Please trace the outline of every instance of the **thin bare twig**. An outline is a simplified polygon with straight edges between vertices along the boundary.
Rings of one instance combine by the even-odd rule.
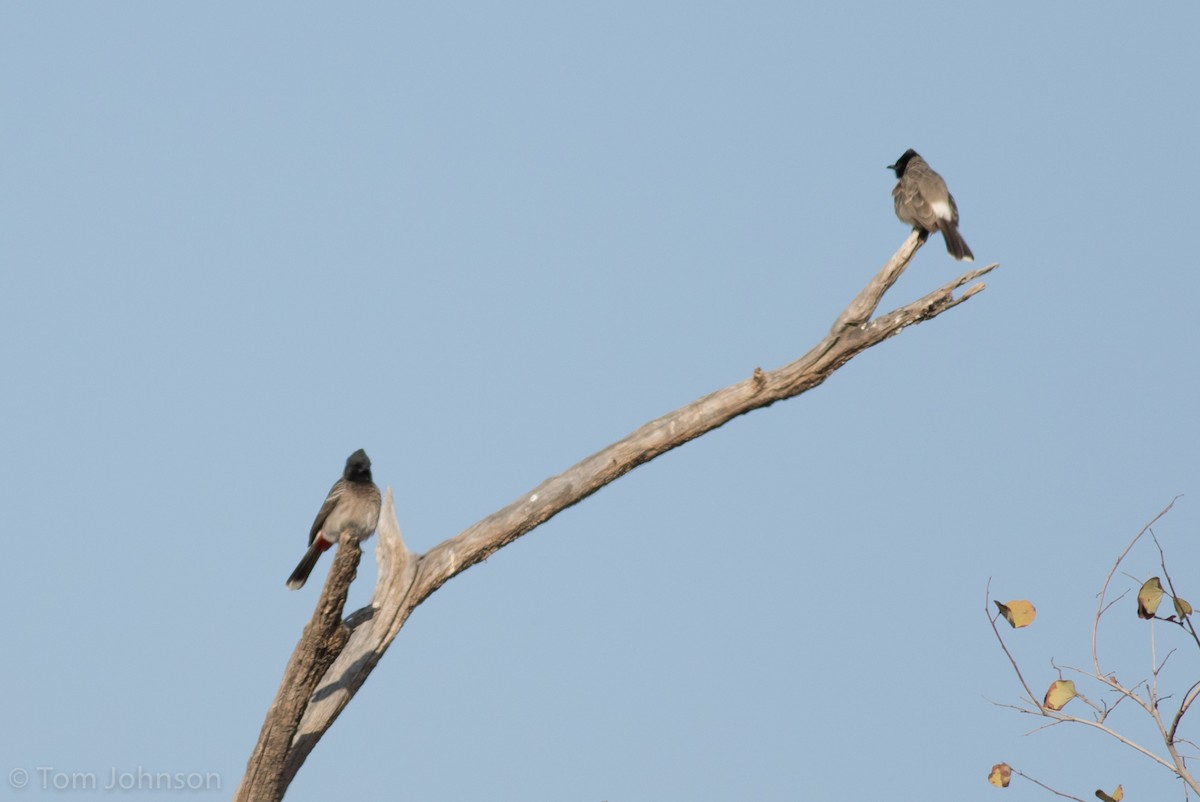
[[[1127,589],[1120,594],[1103,607],[1101,611],[1101,616],[1105,613],[1113,606],[1122,600],[1129,594],[1130,590]]]
[[[1190,708],[1192,704],[1200,693],[1200,681],[1196,681],[1184,695],[1183,699],[1172,721],[1172,723],[1167,733],[1167,738],[1169,742],[1182,742],[1182,740],[1177,738],[1177,733],[1179,725],[1183,717]]]
[[[1061,797],[1073,800],[1076,802],[1087,802],[1071,795],[1059,791],[1010,766],[1012,772],[1052,793]]]
[[[1056,719],[1048,723],[1044,724],[1029,731],[1024,734],[1026,737],[1062,724],[1070,723],[1068,719]],[[1024,711],[1036,715],[1046,716],[1045,715],[1036,711]]]
[[[1092,637],[1092,656],[1096,675],[1102,675],[1098,655],[1098,630],[1100,619],[1106,608],[1104,601],[1108,586],[1121,563],[1141,537],[1160,519],[1170,511],[1180,496],[1176,496],[1171,502],[1140,530],[1117,559],[1107,576],[1100,591],[1097,612],[1093,622]]]
[[[1178,596],[1166,564],[1164,551],[1155,534],[1151,528],[1150,534],[1159,552],[1162,571],[1163,575],[1167,582],[1168,589],[1173,601],[1173,606],[1176,606],[1176,615],[1180,618],[1177,622],[1182,629],[1189,633],[1196,645],[1200,649],[1200,639],[1189,615],[1181,615],[1176,602]]]
[[[1044,711],[1044,707],[1038,700],[1023,676],[1017,663],[1008,648],[996,624],[996,617],[992,616],[991,608],[990,589],[991,577],[989,577],[985,590],[985,603],[984,610],[990,625],[1003,651],[1013,668],[1021,684],[1032,703],[1038,707],[1040,711]]]

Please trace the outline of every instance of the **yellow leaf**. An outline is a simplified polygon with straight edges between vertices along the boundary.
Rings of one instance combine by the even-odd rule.
[[[1022,628],[1032,623],[1036,616],[1036,610],[1033,604],[1027,600],[1013,600],[1005,604],[994,601],[1002,615],[1013,628]]]
[[[1186,600],[1179,597],[1174,597],[1174,606],[1177,613],[1181,619],[1189,615],[1193,612],[1193,608]]]
[[[1119,784],[1111,796],[1098,789],[1095,791],[1095,795],[1104,802],[1120,802],[1123,798],[1123,788]]]
[[[998,763],[993,766],[989,774],[988,779],[989,783],[996,787],[1008,787],[1011,780],[1011,767],[1006,763]]]
[[[1143,584],[1138,593],[1138,616],[1143,619],[1153,619],[1164,594],[1158,577],[1152,577]]]
[[[1044,708],[1054,711],[1060,710],[1072,699],[1077,695],[1074,682],[1070,680],[1056,680],[1051,685],[1046,693],[1043,704]]]

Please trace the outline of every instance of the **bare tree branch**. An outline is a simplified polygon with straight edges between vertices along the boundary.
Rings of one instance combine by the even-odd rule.
[[[379,576],[371,603],[346,618],[347,642],[331,654],[336,658],[313,688],[310,675],[296,666],[309,664],[311,644],[306,629],[271,708],[235,800],[279,800],[312,749],[365,681],[414,608],[454,576],[481,561],[534,528],[642,464],[751,411],[798,395],[819,385],[854,356],[914,325],[934,318],[986,288],[975,283],[956,297],[953,292],[996,268],[996,264],[972,270],[915,301],[871,319],[886,291],[894,284],[922,244],[915,231],[836,320],[829,334],[796,361],[769,372],[757,367],[749,378],[710,394],[653,421],[541,484],[501,509],[418,557],[407,550],[401,539],[389,491],[381,516],[378,548]],[[326,598],[340,593],[339,616],[348,586],[332,586],[332,575],[323,592],[317,614],[334,607]],[[298,714],[296,705],[308,701]]]
[[[343,536],[312,619],[305,629],[287,667],[277,695],[268,712],[257,743],[248,762],[247,772],[234,799],[281,799],[291,777],[284,779],[280,771],[292,749],[294,735],[313,693],[347,643],[350,629],[341,619],[350,584],[356,576],[361,550],[357,541]]]
[[[1098,634],[1101,619],[1116,601],[1107,599],[1107,592],[1112,579],[1139,539],[1149,531],[1159,551],[1162,567],[1173,596],[1174,588],[1168,575],[1162,549],[1151,527],[1172,509],[1177,497],[1142,528],[1116,560],[1097,595],[1098,601],[1092,628],[1092,650],[1093,670],[1088,672],[1074,666],[1050,664],[1061,674],[1064,669],[1095,680],[1119,694],[1113,706],[1095,704],[1078,690],[1074,696],[1096,711],[1096,719],[1090,720],[1048,708],[1033,697],[1018,665],[1005,643],[988,606],[990,598],[990,578],[985,595],[985,612],[1001,647],[1024,689],[1034,699],[1031,707],[1006,704],[998,705],[1051,720],[1050,724],[1037,728],[1033,732],[1063,723],[1079,724],[1102,732],[1171,771],[1193,791],[1200,793],[1200,785],[1188,770],[1185,756],[1178,751],[1178,744],[1185,741],[1177,738],[1177,731],[1182,718],[1200,693],[1200,681],[1193,684],[1185,694],[1169,726],[1164,723],[1160,710],[1160,704],[1171,697],[1160,697],[1158,689],[1158,676],[1176,649],[1171,649],[1160,663],[1157,659],[1157,648],[1154,628],[1151,620],[1150,643],[1151,677],[1127,688],[1113,675],[1104,673],[1100,665]],[[1130,699],[1148,715],[1154,723],[1169,755],[1170,761],[1126,737],[1106,723],[1109,716],[1124,699]],[[1183,623],[1167,619],[1157,619],[1179,624],[1196,638],[1189,619],[1183,615]],[[1144,685],[1145,699],[1136,692]],[[1127,595],[1122,592],[1117,600]]]

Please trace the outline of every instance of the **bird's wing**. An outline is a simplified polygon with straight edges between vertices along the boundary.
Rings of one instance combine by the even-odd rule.
[[[928,226],[922,219],[922,223],[929,231],[938,226],[942,221],[949,219],[957,225],[958,215],[956,205],[943,178],[925,163],[916,166],[913,176],[914,180],[914,190],[920,194],[923,213],[928,215]]]
[[[938,219],[936,214],[920,191],[914,181],[902,180],[893,189],[897,214],[904,221],[918,226],[927,231],[936,230]]]
[[[345,484],[344,480],[338,480],[333,486],[318,513],[311,528],[309,538],[309,545],[311,546],[317,535],[322,529],[330,514],[337,505],[345,490]]]

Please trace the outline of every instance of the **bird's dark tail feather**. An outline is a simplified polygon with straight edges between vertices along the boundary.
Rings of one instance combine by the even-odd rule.
[[[318,537],[309,548],[300,562],[287,581],[287,589],[294,590],[302,588],[318,560],[322,551],[320,545],[322,541]]]
[[[957,260],[962,260],[973,261],[973,254],[959,233],[956,226],[950,223],[946,223],[941,229],[946,243],[947,249],[951,256]]]

